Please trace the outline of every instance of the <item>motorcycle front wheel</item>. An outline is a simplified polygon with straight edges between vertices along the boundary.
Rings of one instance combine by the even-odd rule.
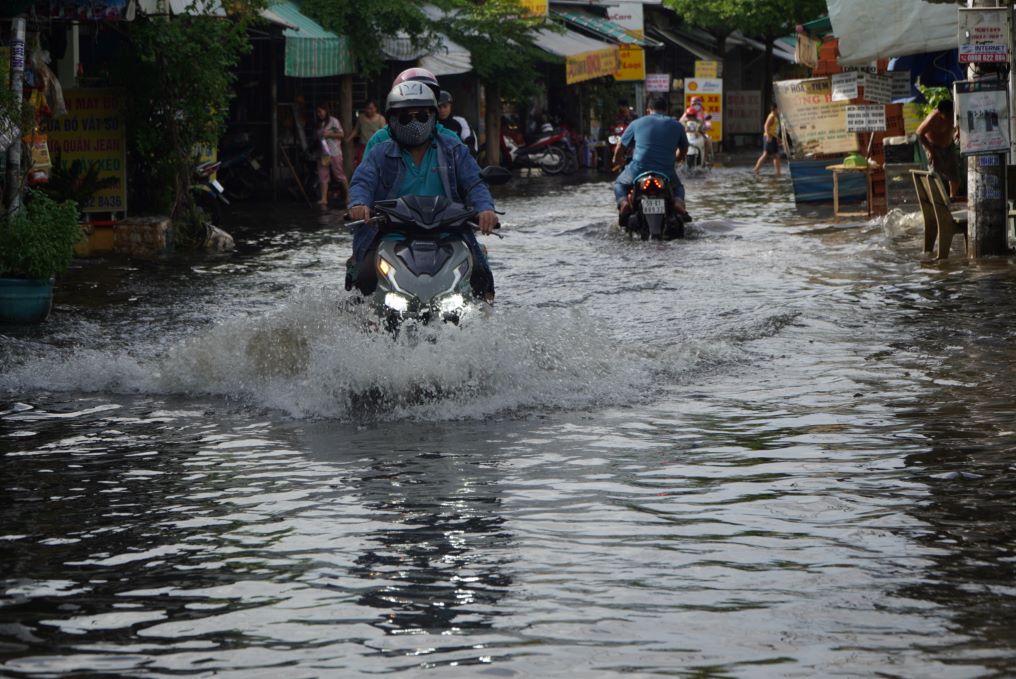
[[[563,172],[567,164],[567,158],[565,153],[562,149],[552,146],[544,150],[540,165],[542,171],[547,174],[555,175]]]

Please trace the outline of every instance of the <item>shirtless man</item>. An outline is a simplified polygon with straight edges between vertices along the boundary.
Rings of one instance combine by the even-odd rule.
[[[960,166],[958,153],[954,143],[957,131],[954,126],[954,110],[953,101],[943,99],[937,106],[936,110],[929,114],[916,130],[917,137],[926,150],[929,163],[934,170],[945,176],[948,181],[950,197],[955,198],[959,192]]]

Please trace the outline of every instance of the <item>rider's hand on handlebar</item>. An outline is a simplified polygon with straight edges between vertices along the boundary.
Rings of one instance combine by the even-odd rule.
[[[364,205],[356,205],[349,208],[348,212],[349,216],[352,221],[359,221],[369,219],[371,215],[369,206]]]
[[[478,213],[477,218],[477,224],[484,235],[488,235],[492,233],[498,222],[497,214],[492,210],[488,210]]]

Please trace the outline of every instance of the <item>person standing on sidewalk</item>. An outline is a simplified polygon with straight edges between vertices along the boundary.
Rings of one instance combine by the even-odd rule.
[[[781,172],[779,143],[778,139],[779,131],[779,123],[778,108],[777,104],[773,103],[770,112],[765,121],[764,126],[763,144],[764,146],[762,155],[758,159],[753,169],[753,173],[757,175],[765,162],[771,155],[773,163],[775,176],[780,178]]]
[[[341,125],[335,117],[331,116],[329,110],[323,105],[318,105],[315,110],[318,123],[317,136],[320,141],[321,153],[318,167],[320,190],[319,207],[328,208],[329,183],[333,176],[348,193],[348,182],[344,173],[341,143],[344,133]]]

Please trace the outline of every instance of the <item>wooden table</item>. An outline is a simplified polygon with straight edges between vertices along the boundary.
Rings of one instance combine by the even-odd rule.
[[[878,166],[854,167],[841,164],[825,166],[833,175],[833,196],[834,220],[843,217],[862,217],[869,219],[874,215],[873,196],[873,173],[880,168]],[[839,210],[839,175],[844,172],[860,172],[865,174],[866,194],[866,210],[848,212]]]

